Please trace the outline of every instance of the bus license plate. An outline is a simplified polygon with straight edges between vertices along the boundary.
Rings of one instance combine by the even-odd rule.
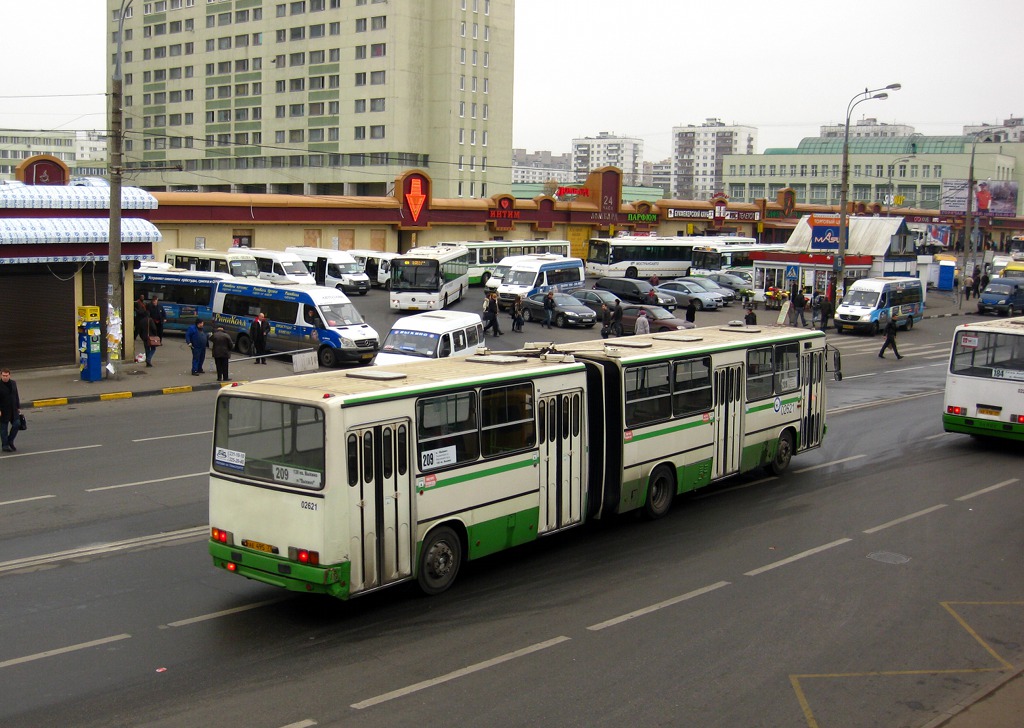
[[[410,306],[409,305],[408,310],[414,310],[412,311],[419,310],[419,307],[417,306]]]
[[[244,539],[241,542],[244,547],[266,553],[273,553],[275,550],[273,546],[260,542]]]
[[[978,411],[980,415],[999,416],[1000,414],[1000,410],[991,408],[979,407]]]

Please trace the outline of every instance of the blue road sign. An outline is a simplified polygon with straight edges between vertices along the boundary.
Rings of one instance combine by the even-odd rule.
[[[787,265],[785,269],[785,280],[798,280],[798,266],[794,265]]]

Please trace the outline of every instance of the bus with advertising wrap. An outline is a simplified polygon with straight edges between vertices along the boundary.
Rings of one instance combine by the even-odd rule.
[[[270,585],[345,599],[411,580],[429,595],[442,592],[454,582],[463,563],[598,519],[635,511],[653,520],[668,513],[675,496],[760,467],[781,476],[794,455],[819,447],[825,434],[827,350],[824,332],[796,328],[735,325],[567,344],[527,344],[521,350],[326,373],[260,380],[218,392],[209,490],[210,552],[215,567]]]
[[[1024,442],[1024,316],[959,325],[955,330],[945,385],[942,420],[945,431]]]
[[[185,270],[173,268],[163,263],[149,263],[141,266],[134,271],[134,288],[136,295],[142,295],[147,302],[156,297],[164,308],[167,317],[164,323],[164,331],[184,331],[199,319],[208,323],[212,322],[214,300],[218,284],[223,281],[238,280],[228,274]]]
[[[468,270],[470,255],[466,247],[454,245],[439,245],[435,246],[414,248],[390,260],[391,280],[389,299],[391,310],[427,311],[446,308],[449,304],[462,299],[469,285]]]
[[[468,274],[470,285],[486,284],[493,274],[495,269],[505,257],[534,254],[553,254],[567,257],[571,255],[571,245],[569,241],[559,240],[533,239],[535,240],[504,240],[441,242],[440,246],[465,246],[470,253]]]

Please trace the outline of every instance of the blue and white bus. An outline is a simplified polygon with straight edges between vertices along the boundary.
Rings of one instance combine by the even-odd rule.
[[[317,350],[320,366],[334,367],[343,362],[370,363],[379,347],[378,333],[364,321],[362,315],[344,294],[332,288],[295,284],[265,285],[225,281],[219,284],[214,302],[213,323],[224,328],[234,339],[236,349],[246,356],[255,353],[248,329],[256,315],[262,312],[271,324],[267,347],[270,352],[284,352],[312,349]]]
[[[885,328],[891,317],[898,325],[908,331],[922,319],[925,306],[925,294],[921,280],[913,277],[878,277],[856,279],[835,310],[834,321],[838,333],[863,331],[874,335]]]
[[[524,299],[536,293],[545,293],[549,291],[569,293],[585,286],[585,273],[583,259],[549,254],[541,255],[525,255],[506,258],[501,262],[510,264],[508,272],[504,274],[497,288],[499,308],[503,310],[512,305],[517,294]]]
[[[205,272],[177,269],[164,264],[144,265],[134,271],[134,285],[136,296],[142,295],[148,303],[155,296],[164,307],[167,318],[164,324],[164,331],[184,331],[198,319],[211,322],[213,318],[213,304],[218,282],[234,280],[233,276],[223,273]]]
[[[389,298],[391,310],[403,310],[418,311],[439,310],[462,298],[469,286],[468,274],[470,253],[464,246],[440,246],[413,248],[391,260],[391,290]]]

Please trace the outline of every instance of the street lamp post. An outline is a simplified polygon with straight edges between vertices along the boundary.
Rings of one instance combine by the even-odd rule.
[[[967,262],[968,236],[970,236],[971,266],[971,275],[977,277],[978,215],[974,215],[974,228],[972,232],[972,211],[975,201],[975,197],[973,188],[975,183],[974,174],[974,168],[976,148],[980,135],[992,130],[988,128],[984,128],[973,133],[974,139],[972,145],[968,177],[964,232],[964,251],[962,271],[965,279],[967,275]]]
[[[887,185],[888,195],[886,217],[891,217],[891,209],[895,203],[895,197],[893,185],[893,172],[896,164],[908,161],[914,158],[914,155],[894,159],[888,166],[889,171],[888,178],[888,187]]]
[[[847,245],[847,220],[849,169],[849,131],[850,121],[853,109],[861,102],[872,99],[886,99],[888,95],[887,91],[900,89],[902,84],[894,83],[881,88],[867,89],[855,95],[848,104],[845,121],[842,152],[841,191],[839,217],[839,238],[838,249],[833,266],[835,277],[835,283],[832,288],[831,299],[834,305],[839,287],[842,283],[845,266],[845,260]]]

